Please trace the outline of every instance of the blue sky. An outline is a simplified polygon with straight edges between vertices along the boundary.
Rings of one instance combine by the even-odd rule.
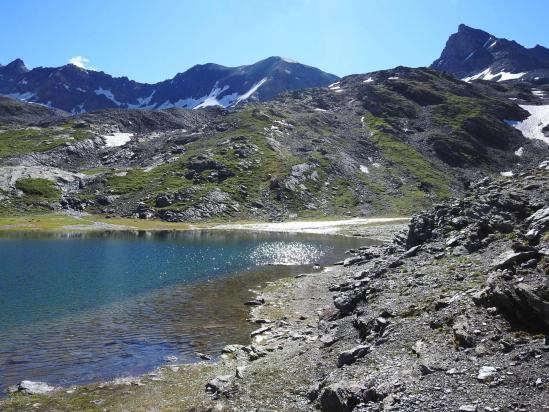
[[[18,57],[22,58],[29,67],[63,65],[76,56],[82,56],[84,64],[117,76],[125,75],[132,79],[145,82],[161,81],[198,63],[213,62],[230,66],[252,63],[272,55],[284,56],[338,75],[360,73],[402,65],[413,66],[429,65],[439,55],[447,38],[461,22],[488,31],[497,36],[513,39],[529,47],[539,43],[549,47],[549,2],[542,0],[283,0],[100,0],[85,1],[65,0],[6,0],[0,2],[0,63],[5,64]]]

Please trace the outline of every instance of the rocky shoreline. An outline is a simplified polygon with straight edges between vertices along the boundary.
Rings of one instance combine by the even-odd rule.
[[[484,179],[472,185],[464,198],[439,205],[414,217],[408,230],[397,235],[392,243],[350,251],[345,260],[323,272],[279,280],[265,287],[252,305],[252,321],[258,324],[249,345],[229,345],[218,362],[164,367],[153,373],[136,379],[55,391],[47,395],[16,395],[0,404],[2,410],[95,410],[360,411],[549,411],[549,277],[549,162],[542,162],[537,168],[510,178]]]

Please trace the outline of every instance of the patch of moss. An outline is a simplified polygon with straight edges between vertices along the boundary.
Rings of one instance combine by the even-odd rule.
[[[60,146],[65,143],[82,140],[90,137],[91,133],[87,130],[62,127],[40,128],[32,127],[34,128],[10,129],[0,131],[0,158],[23,155],[34,152],[44,152]]]
[[[22,191],[26,195],[46,200],[58,200],[61,195],[61,190],[56,186],[55,182],[47,179],[39,178],[24,178],[16,181],[16,188]]]
[[[367,113],[364,117],[364,121],[371,131],[370,141],[384,154],[385,158],[390,161],[405,174],[407,174],[416,179],[417,183],[416,187],[408,185],[406,190],[412,198],[417,198],[420,193],[416,190],[420,187],[424,188],[423,193],[427,193],[428,190],[432,190],[436,195],[438,199],[445,199],[451,197],[451,192],[449,188],[450,183],[448,177],[436,169],[422,154],[407,143],[399,139],[390,132],[392,128],[385,120],[375,117],[371,113]]]

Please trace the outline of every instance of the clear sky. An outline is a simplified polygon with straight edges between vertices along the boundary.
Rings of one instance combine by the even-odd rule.
[[[360,73],[402,65],[413,66],[429,65],[439,55],[447,38],[462,23],[488,31],[497,36],[513,39],[530,48],[538,43],[549,47],[549,1],[545,0],[148,0],[0,0],[0,63],[5,64],[20,56],[29,67],[64,65],[70,60],[116,75],[144,82],[156,82],[173,76],[196,64],[210,62],[231,66],[249,64],[272,55],[287,57],[338,75]]]

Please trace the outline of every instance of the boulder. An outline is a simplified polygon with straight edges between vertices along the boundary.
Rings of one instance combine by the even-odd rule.
[[[474,335],[470,331],[470,327],[467,322],[465,318],[459,317],[454,323],[453,328],[452,326],[453,331],[455,344],[459,347],[469,348],[475,346],[475,342]]]
[[[495,270],[500,269],[505,269],[513,266],[518,263],[522,263],[538,256],[538,251],[525,251],[517,252],[510,250],[503,253],[497,258],[493,262],[491,267]]]
[[[345,365],[349,365],[355,362],[360,358],[364,357],[370,350],[370,346],[366,345],[359,345],[349,350],[342,352],[339,356],[337,362],[337,367],[341,367]]]
[[[8,391],[10,393],[21,393],[29,395],[39,395],[48,393],[57,389],[55,387],[51,386],[44,382],[37,382],[28,380],[24,380],[16,385],[9,388]]]
[[[319,398],[319,407],[322,412],[350,412],[361,402],[361,393],[360,395],[361,388],[356,385],[346,385],[339,383],[326,386],[322,391]]]
[[[549,331],[549,315],[548,286],[540,280],[531,280],[518,283],[514,283],[508,279],[504,272],[490,272],[487,283],[487,287],[479,296],[475,301],[487,307],[495,307],[502,313],[519,329],[530,329],[540,331]]]

